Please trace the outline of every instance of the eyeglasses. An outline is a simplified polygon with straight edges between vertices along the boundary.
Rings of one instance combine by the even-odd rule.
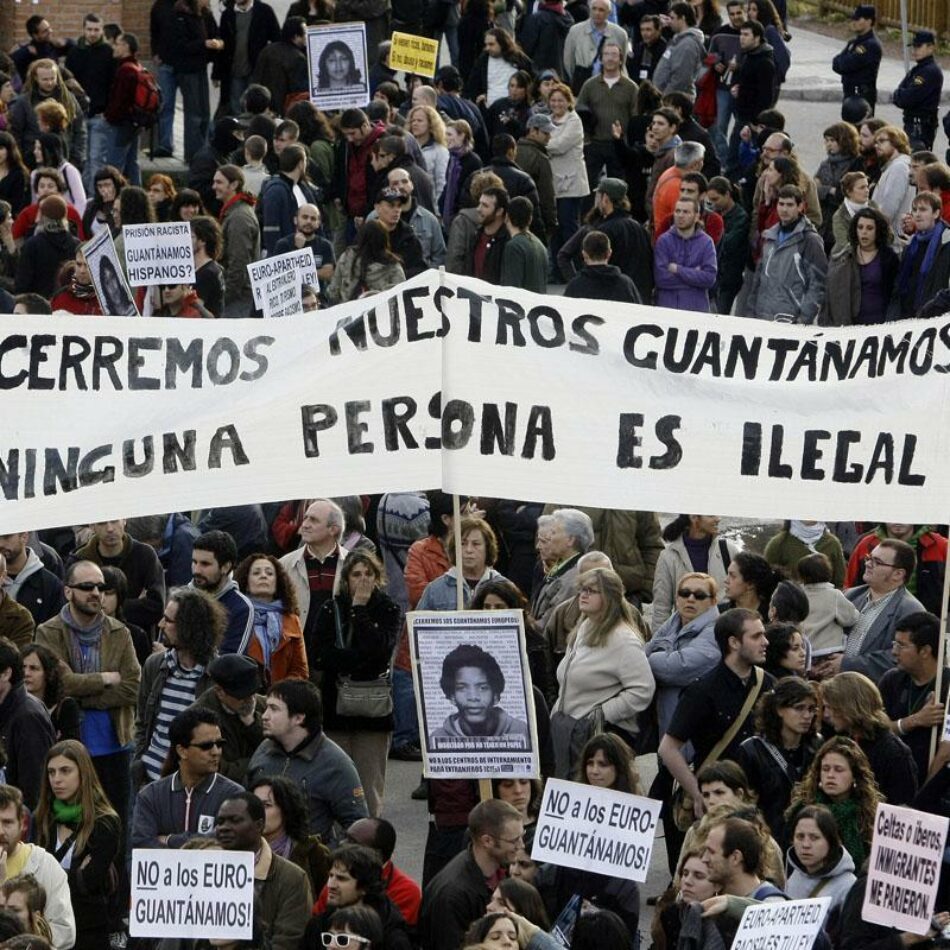
[[[226,740],[223,738],[220,739],[189,743],[189,747],[197,748],[203,751],[209,751],[213,748],[223,749],[226,745]]]
[[[322,945],[326,947],[333,947],[346,948],[351,946],[351,942],[358,944],[370,944],[371,940],[365,937],[346,933],[326,932],[322,932],[321,937]]]
[[[514,838],[507,838],[500,836],[493,836],[496,840],[505,842],[510,845],[515,845],[524,841],[524,835],[523,833]]]
[[[712,595],[704,591],[684,589],[679,589],[677,592],[677,596],[683,599],[688,599],[692,598],[700,601],[704,601],[711,598]]]
[[[873,556],[866,556],[864,560],[876,567],[885,567],[893,569],[897,566],[893,563],[885,562],[878,558]]]
[[[585,586],[581,586],[578,591],[579,594],[594,595],[599,595],[602,593],[601,589],[595,587]]]
[[[70,584],[64,585],[70,588],[84,592],[91,592],[95,590],[103,593],[112,589],[106,583],[86,582],[81,582],[76,584]]]
[[[901,650],[909,648],[915,645],[911,642],[907,642],[895,640],[891,642],[894,649]]]

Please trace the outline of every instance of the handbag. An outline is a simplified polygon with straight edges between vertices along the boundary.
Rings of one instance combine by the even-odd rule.
[[[390,670],[388,668],[381,676],[367,680],[358,680],[346,675],[338,675],[336,682],[337,691],[335,708],[338,715],[347,717],[382,718],[391,715],[394,710]],[[336,646],[341,649],[345,647],[338,602],[333,597],[333,607],[336,632]]]
[[[570,716],[556,707],[563,705],[564,691],[567,686],[570,666],[575,650],[572,644],[565,669],[564,685],[549,719],[550,732],[555,756],[555,766],[554,777],[561,779],[570,780],[574,766],[578,761],[587,742],[594,736],[605,732],[606,723],[602,705],[596,705],[585,716],[579,717]]]
[[[759,696],[765,679],[763,670],[759,667],[755,668],[756,685],[749,693],[738,715],[729,728],[706,757],[697,772],[701,772],[703,768],[716,762],[732,741],[747,718]],[[681,831],[686,832],[695,821],[694,802],[693,798],[678,782],[674,782],[671,804],[672,814],[675,825]]]

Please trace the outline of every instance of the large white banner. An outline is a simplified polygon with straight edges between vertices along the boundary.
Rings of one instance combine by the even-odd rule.
[[[904,321],[871,328],[816,328],[541,295],[430,271],[390,291],[329,310],[271,321],[9,317],[0,326],[0,387],[4,419],[0,435],[0,533],[166,511],[328,495],[442,488],[450,492],[590,506],[758,517],[925,522],[946,520],[950,449],[950,316],[932,321]]]

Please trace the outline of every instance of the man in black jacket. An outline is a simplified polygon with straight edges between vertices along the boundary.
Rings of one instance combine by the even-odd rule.
[[[568,282],[563,295],[574,298],[599,299],[640,304],[642,299],[633,280],[614,265],[608,263],[612,253],[610,241],[602,231],[592,230],[585,235],[582,244],[582,256],[585,266]]]
[[[534,219],[542,220],[538,188],[534,181],[516,162],[517,146],[513,137],[506,133],[499,133],[493,137],[491,142],[492,158],[486,169],[498,175],[504,184],[509,199],[520,196],[527,197],[531,202]]]
[[[402,211],[410,202],[399,190],[388,188],[377,193],[374,205],[376,216],[382,226],[389,232],[390,246],[392,252],[401,258],[403,269],[407,278],[414,277],[427,269],[420,242],[410,226],[401,217]]]
[[[28,547],[29,532],[0,535],[0,556],[6,560],[7,576],[4,591],[30,612],[37,625],[44,622],[57,614],[64,602],[62,581],[44,566],[38,554]]]
[[[735,101],[735,121],[730,138],[726,174],[731,177],[738,169],[738,155],[741,129],[746,125],[752,124],[760,112],[771,107],[776,67],[772,48],[765,40],[764,29],[759,21],[748,20],[740,27],[740,49],[742,53],[733,84],[730,91]]]
[[[241,115],[241,98],[249,83],[259,55],[268,43],[277,42],[281,37],[280,29],[274,9],[262,0],[226,0],[220,23],[220,37],[224,42],[223,54],[215,59],[211,77],[221,82],[222,111],[229,107],[230,114]]]
[[[504,248],[509,239],[506,223],[509,195],[505,189],[492,187],[482,191],[476,211],[480,226],[472,249],[466,261],[466,273],[488,282],[498,284],[500,280],[501,266]]]
[[[626,181],[608,177],[600,180],[595,195],[595,207],[603,217],[597,226],[607,237],[612,248],[610,262],[615,264],[633,281],[643,303],[651,303],[653,295],[653,257],[651,243],[645,228],[631,217]]]

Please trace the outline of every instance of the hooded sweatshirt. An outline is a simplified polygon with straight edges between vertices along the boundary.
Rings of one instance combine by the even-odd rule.
[[[663,94],[675,91],[679,91],[695,97],[696,93],[695,81],[701,69],[705,55],[705,37],[698,27],[690,27],[675,35],[671,39],[654,73],[653,81]]]
[[[842,904],[856,879],[854,860],[846,849],[841,847],[836,861],[832,855],[823,867],[813,872],[806,871],[795,854],[794,848],[789,848],[787,855],[787,875],[785,891],[790,900],[796,900],[817,897],[829,897],[832,901],[829,910],[829,914]]]

